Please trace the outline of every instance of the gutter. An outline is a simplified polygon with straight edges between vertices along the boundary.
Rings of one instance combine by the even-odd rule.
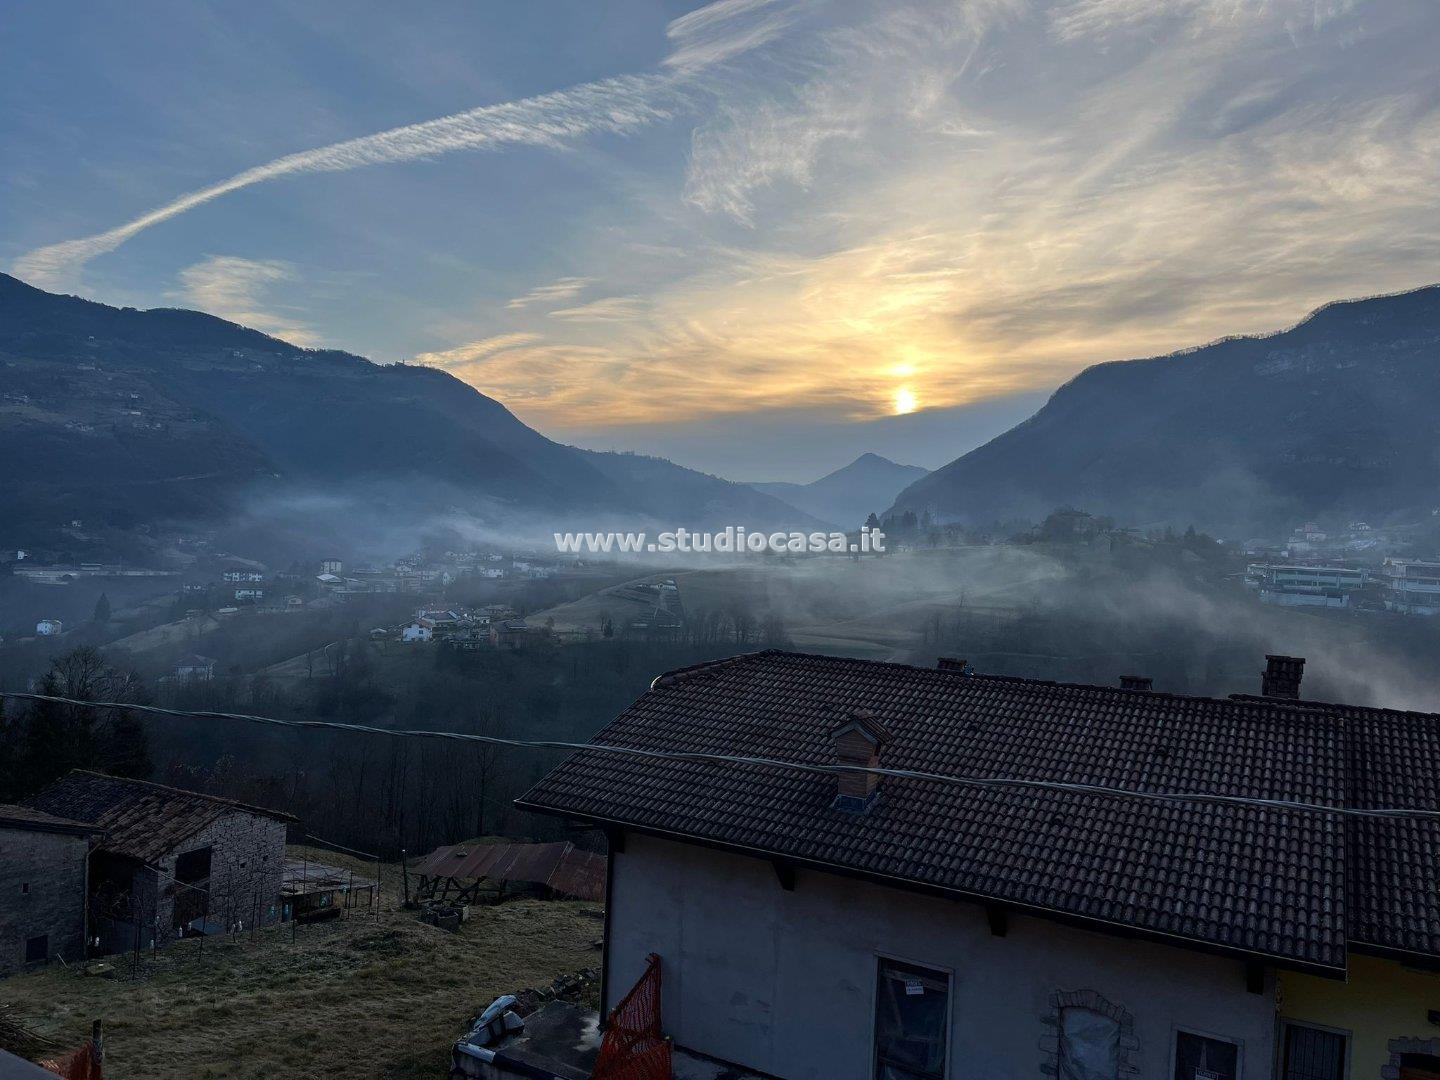
[[[1275,967],[1339,981],[1347,980],[1347,965],[1335,966],[1233,947],[1060,910],[893,876],[775,851],[696,836],[533,803],[521,798],[512,803],[517,809],[546,815],[590,822],[603,829],[623,829],[680,843],[720,850],[769,861],[782,860],[797,866],[842,877],[856,878],[889,887],[1004,909],[1091,931],[1145,940],[1243,961],[1261,961]]]

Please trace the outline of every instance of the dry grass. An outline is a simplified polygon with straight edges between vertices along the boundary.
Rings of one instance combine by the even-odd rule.
[[[256,1078],[432,1078],[445,1075],[450,1046],[471,1017],[500,993],[548,984],[555,976],[599,965],[599,905],[522,899],[471,910],[471,917],[455,936],[419,922],[414,913],[398,910],[398,867],[383,867],[381,917],[351,913],[341,920],[301,927],[268,929],[255,941],[206,940],[202,954],[195,941],[180,942],[143,964],[140,979],[128,978],[129,964],[115,964],[127,974],[107,979],[57,968],[0,981],[0,1004],[11,1003],[30,1026],[64,1046],[80,1045],[96,1016],[106,1020],[108,1075],[129,1080],[190,1080]],[[309,848],[312,857],[374,875],[374,865]]]

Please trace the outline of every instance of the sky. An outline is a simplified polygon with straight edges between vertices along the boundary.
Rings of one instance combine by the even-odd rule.
[[[124,305],[196,307],[302,344],[445,368],[555,439],[596,448],[642,450],[736,479],[814,479],[866,451],[935,468],[1031,414],[1054,388],[1093,362],[1164,353],[1229,335],[1283,329],[1326,301],[1434,283],[1440,230],[1440,5],[1431,0],[718,0],[707,5],[649,0],[341,1],[13,0],[0,14],[0,266],[37,286]]]

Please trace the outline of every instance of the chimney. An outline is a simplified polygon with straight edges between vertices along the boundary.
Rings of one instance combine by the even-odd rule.
[[[1299,698],[1305,658],[1276,655],[1266,655],[1267,666],[1262,678],[1262,697],[1295,699]]]
[[[891,741],[891,735],[870,710],[858,708],[845,711],[829,732],[837,764],[869,768],[879,767],[882,748]],[[832,807],[861,814],[871,805],[877,793],[879,777],[872,773],[842,771],[837,773],[837,793]]]
[[[949,657],[940,657],[936,666],[939,671],[963,675],[968,673],[968,661],[965,659]]]
[[[1153,678],[1135,675],[1121,675],[1120,680],[1120,687],[1127,690],[1150,691],[1153,687]]]

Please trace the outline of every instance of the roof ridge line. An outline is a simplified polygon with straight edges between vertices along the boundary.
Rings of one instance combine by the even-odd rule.
[[[91,769],[75,768],[55,783],[61,782],[71,776],[78,775],[100,778],[125,784],[131,784],[176,794],[190,796],[282,820],[298,822],[298,817],[283,811],[243,802],[225,797],[142,779],[118,776]]]

